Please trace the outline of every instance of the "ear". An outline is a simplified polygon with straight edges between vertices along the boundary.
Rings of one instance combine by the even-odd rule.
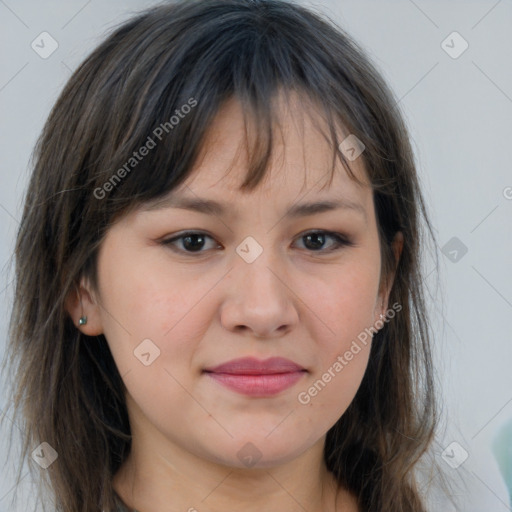
[[[383,290],[380,295],[379,299],[378,308],[382,307],[383,311],[379,311],[379,315],[381,314],[385,315],[388,308],[388,303],[389,297],[395,278],[396,272],[403,248],[404,240],[403,233],[399,230],[395,235],[395,236],[392,242],[392,248],[394,256],[395,262],[394,268],[387,280]]]
[[[90,285],[86,279],[82,278],[79,286],[73,286],[65,300],[65,307],[76,327],[83,333],[89,336],[95,336],[103,333],[100,307],[97,301]],[[79,319],[84,316],[88,318],[84,325],[79,325]]]

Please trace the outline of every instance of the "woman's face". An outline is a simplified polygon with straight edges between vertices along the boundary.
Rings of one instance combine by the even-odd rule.
[[[128,214],[109,230],[99,253],[99,289],[94,298],[98,304],[82,329],[104,333],[127,390],[127,403],[133,435],[158,441],[163,453],[166,445],[180,448],[201,458],[235,467],[264,467],[292,460],[320,440],[347,409],[359,386],[367,364],[371,339],[361,335],[376,323],[387,306],[386,296],[379,296],[380,252],[371,188],[352,182],[339,162],[332,185],[323,188],[330,177],[331,149],[306,116],[303,130],[291,111],[282,111],[283,139],[277,139],[270,172],[257,190],[245,193],[237,190],[247,171],[243,152],[233,161],[245,130],[239,104],[233,100],[218,114],[197,167],[184,185],[170,193],[169,201]],[[178,206],[179,201],[216,201],[223,206],[213,213]],[[362,160],[351,161],[355,174],[366,181]],[[330,201],[335,207],[304,208],[306,204]],[[349,244],[338,243],[336,237],[319,231],[338,233]],[[219,367],[242,357],[262,364],[238,362]],[[178,239],[192,230],[195,235]]]

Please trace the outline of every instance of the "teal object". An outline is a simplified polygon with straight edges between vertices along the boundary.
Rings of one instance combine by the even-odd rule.
[[[512,502],[512,418],[500,429],[492,444],[492,451],[498,463],[501,472],[503,476],[508,489],[510,499]]]

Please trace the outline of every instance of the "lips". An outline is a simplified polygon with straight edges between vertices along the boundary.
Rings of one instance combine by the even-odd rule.
[[[232,360],[214,367],[205,369],[203,373],[228,388],[239,393],[256,397],[272,396],[292,386],[303,377],[307,370],[293,361],[283,358],[276,357],[264,360],[259,360],[255,358],[244,358]]]
[[[232,360],[204,371],[215,373],[220,373],[244,375],[264,375],[295,372],[304,370],[304,368],[290,360],[283,358],[275,357],[264,360],[260,360],[250,357]]]

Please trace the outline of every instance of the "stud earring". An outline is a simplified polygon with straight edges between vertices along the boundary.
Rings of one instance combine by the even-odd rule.
[[[82,326],[86,324],[87,322],[87,315],[86,317],[83,313],[83,307],[80,294],[78,288],[75,283],[75,289],[76,287],[78,297],[80,302],[82,313],[82,315],[79,320],[79,325]]]

